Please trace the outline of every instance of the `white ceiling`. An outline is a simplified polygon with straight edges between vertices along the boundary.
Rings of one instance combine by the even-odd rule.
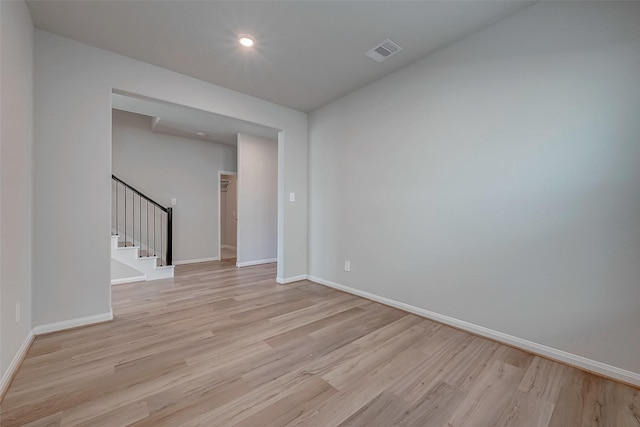
[[[230,1],[52,1],[28,0],[28,6],[35,25],[39,28],[142,61],[162,67],[301,111],[308,112],[397,70],[443,47],[526,7],[535,2],[514,0],[490,1]],[[404,49],[383,63],[375,63],[363,54],[388,37]],[[256,37],[257,45],[253,50],[244,50],[238,47],[237,34],[248,33]]]

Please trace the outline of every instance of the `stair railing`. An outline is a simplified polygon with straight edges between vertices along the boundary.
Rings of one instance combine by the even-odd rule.
[[[140,246],[140,257],[158,257],[159,266],[172,265],[172,225],[173,209],[169,207],[164,207],[152,199],[112,174],[112,233],[118,235],[118,245],[129,246]]]

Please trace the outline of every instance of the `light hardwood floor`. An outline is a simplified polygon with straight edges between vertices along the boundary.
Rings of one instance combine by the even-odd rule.
[[[0,412],[3,426],[323,426],[557,426],[640,426],[640,391],[392,308],[305,281],[286,285],[275,284],[275,265],[236,269],[231,260],[176,267],[175,279],[113,286],[114,322],[37,337],[7,393]]]

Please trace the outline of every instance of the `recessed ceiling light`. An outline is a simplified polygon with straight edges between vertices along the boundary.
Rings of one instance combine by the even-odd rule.
[[[243,46],[246,47],[250,47],[254,46],[255,42],[255,40],[249,35],[241,35],[239,39],[239,43]]]
[[[201,137],[203,137],[207,136],[207,134],[203,132],[196,132],[197,135]]]

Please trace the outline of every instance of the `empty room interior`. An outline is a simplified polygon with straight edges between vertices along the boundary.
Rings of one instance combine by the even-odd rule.
[[[0,2],[0,426],[555,426],[640,426],[640,2],[632,1],[71,1],[17,0]]]

